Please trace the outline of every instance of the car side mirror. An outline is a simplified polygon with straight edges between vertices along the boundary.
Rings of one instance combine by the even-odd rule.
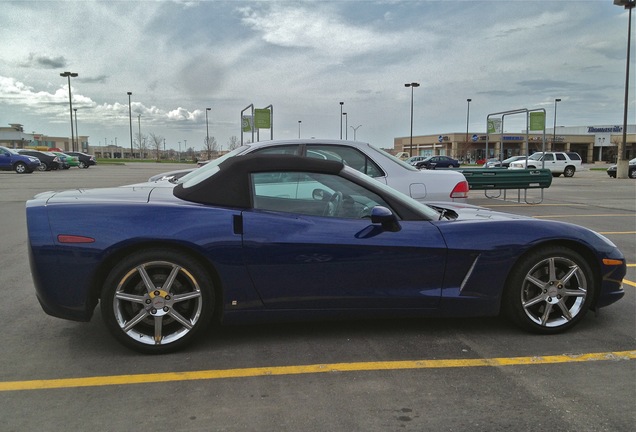
[[[323,201],[329,198],[329,194],[324,190],[318,188],[313,190],[312,194],[312,198],[315,200],[319,201]]]
[[[374,224],[380,224],[385,231],[396,232],[401,230],[398,220],[394,213],[389,209],[385,207],[381,206],[376,206],[372,208],[371,215],[371,222]]]

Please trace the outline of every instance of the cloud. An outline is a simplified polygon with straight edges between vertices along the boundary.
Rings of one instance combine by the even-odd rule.
[[[21,63],[19,67],[26,68],[36,68],[51,69],[64,68],[67,63],[66,59],[62,56],[52,58],[47,56],[39,55],[33,54],[35,53],[30,53],[27,60]]]

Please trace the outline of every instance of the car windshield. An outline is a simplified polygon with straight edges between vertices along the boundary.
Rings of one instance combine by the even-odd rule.
[[[4,147],[0,147],[0,149],[1,149],[15,155],[19,155],[19,153],[12,149]]]
[[[534,153],[534,154],[528,157],[528,159],[535,160],[541,160],[543,153]]]
[[[184,188],[189,188],[203,181],[219,171],[218,165],[230,158],[243,153],[249,149],[249,145],[239,147],[228,153],[218,158],[211,161],[205,165],[197,169],[196,169],[182,177],[175,183],[182,184]]]
[[[347,173],[360,179],[365,183],[373,182],[374,187],[382,189],[384,194],[390,196],[399,201],[405,202],[410,207],[417,209],[425,219],[432,220],[438,220],[440,213],[431,207],[416,200],[396,190],[381,182],[374,181],[366,175],[352,168],[345,166],[344,169]]]
[[[391,161],[397,164],[403,168],[412,171],[418,172],[419,170],[413,166],[385,151],[370,144],[368,144],[369,148],[376,152],[381,154]]]

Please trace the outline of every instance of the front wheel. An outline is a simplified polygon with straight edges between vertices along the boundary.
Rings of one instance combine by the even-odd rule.
[[[28,172],[28,169],[26,165],[22,162],[17,162],[14,168],[14,169],[16,173],[21,174]]]
[[[174,351],[187,345],[204,329],[209,325],[213,314],[215,301],[213,285],[207,272],[193,259],[173,250],[157,248],[133,253],[124,259],[112,269],[104,284],[100,301],[104,321],[109,330],[117,340],[127,347],[143,353],[160,354]]]
[[[584,317],[593,299],[595,286],[593,273],[587,261],[579,254],[569,248],[554,246],[538,250],[522,258],[510,275],[505,289],[502,306],[505,312],[516,324],[529,331],[545,334],[552,334],[567,330],[575,325]]]
[[[85,162],[81,161],[79,163],[79,168],[88,168],[88,167]]]

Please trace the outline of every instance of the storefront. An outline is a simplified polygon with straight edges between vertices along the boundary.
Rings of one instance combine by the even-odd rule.
[[[411,145],[411,137],[399,137],[394,139],[394,149],[399,152],[403,151],[415,156],[447,155],[466,163],[475,163],[491,158],[504,159],[511,156],[530,154],[542,150],[544,143],[544,133],[532,133],[528,135],[524,132],[487,135],[485,133],[463,132],[431,135],[413,136]],[[616,161],[622,138],[622,126],[612,125],[593,126],[558,127],[555,134],[552,128],[545,130],[545,151],[570,151],[579,153],[584,163],[591,163],[599,161],[612,163]],[[636,157],[636,125],[628,125],[626,150],[627,160]]]

